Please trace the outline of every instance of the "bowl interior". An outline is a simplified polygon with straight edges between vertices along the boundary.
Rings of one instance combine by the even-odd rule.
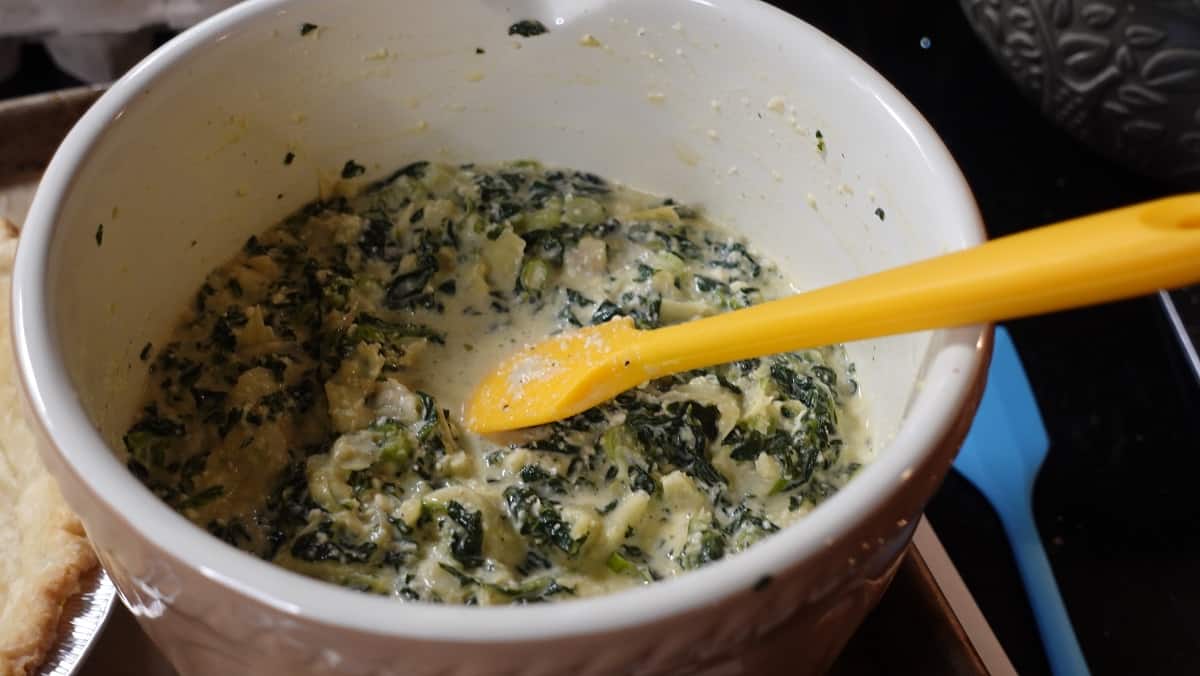
[[[367,167],[366,181],[414,159],[489,162],[526,157],[588,170],[640,189],[700,204],[713,219],[742,231],[803,288],[815,287],[975,243],[983,236],[971,198],[944,149],[911,108],[876,75],[826,37],[777,11],[749,0],[646,2],[635,0],[445,0],[436,4],[362,0],[348,13],[339,3],[263,1],[246,3],[191,32],[135,69],[85,119],[56,161],[67,168],[61,201],[43,197],[40,216],[54,223],[44,263],[52,358],[64,361],[70,384],[94,425],[114,449],[137,412],[148,370],[138,355],[147,342],[161,345],[182,308],[210,269],[229,258],[246,239],[317,196],[319,183],[352,159]],[[916,334],[849,345],[864,390],[872,442],[879,450],[898,432],[912,403],[968,376],[930,368],[942,357],[972,355],[978,330]],[[526,17],[541,20],[551,32],[529,39],[507,35],[509,24]],[[303,22],[320,27],[302,35]]]
[[[346,13],[319,1],[284,4],[202,44],[185,63],[172,64],[110,123],[63,206],[51,270],[62,350],[88,411],[107,438],[115,442],[134,416],[147,370],[138,354],[146,342],[161,343],[182,307],[210,269],[229,257],[244,240],[316,196],[322,173],[333,176],[349,158],[368,167],[368,180],[414,159],[487,162],[526,157],[592,171],[638,188],[702,205],[716,220],[743,231],[803,287],[818,286],[963,245],[965,226],[937,208],[943,197],[924,159],[893,113],[843,67],[836,51],[801,48],[790,26],[755,26],[732,11],[689,2],[496,2],[396,3],[383,0]],[[877,444],[894,433],[931,342],[927,334],[854,346]],[[507,35],[508,25],[526,16],[544,21],[550,33],[530,39]],[[602,47],[581,45],[585,34],[596,36]],[[301,36],[302,21],[320,28]],[[94,240],[98,225],[104,225],[102,246]]]

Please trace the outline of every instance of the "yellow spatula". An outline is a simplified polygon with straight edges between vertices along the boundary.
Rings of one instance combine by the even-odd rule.
[[[1033,315],[1114,300],[1200,282],[1200,197],[1200,193],[1153,201],[1084,217],[997,239],[976,247],[744,309],[655,330],[637,331],[627,317],[556,336],[513,353],[479,384],[466,406],[466,424],[473,430],[486,433],[542,424],[580,413],[652,378],[732,361],[841,342]]]

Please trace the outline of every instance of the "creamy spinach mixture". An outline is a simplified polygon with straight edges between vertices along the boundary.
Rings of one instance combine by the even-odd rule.
[[[744,361],[656,380],[564,422],[498,437],[480,438],[460,425],[462,402],[483,373],[513,349],[556,332],[625,315],[650,328],[750,305],[790,290],[778,271],[736,237],[704,221],[689,207],[617,187],[592,174],[517,162],[496,167],[444,166],[418,161],[355,195],[313,203],[263,235],[250,238],[239,255],[209,275],[168,344],[153,354],[147,405],[124,439],[130,469],[161,498],[218,538],[286,568],[346,586],[410,600],[472,604],[527,603],[600,593],[661,579],[734,554],[800,517],[844,484],[867,457],[853,405],[857,387],[840,347]]]

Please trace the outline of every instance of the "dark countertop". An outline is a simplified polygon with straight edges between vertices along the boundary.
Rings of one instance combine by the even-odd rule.
[[[1094,674],[1200,674],[1200,626],[1195,615],[1200,603],[1200,512],[1196,480],[1200,475],[1200,385],[1191,374],[1155,296],[1091,309],[1013,322],[1008,325],[1036,393],[1052,445],[1035,491],[1035,516],[1085,655]],[[897,0],[850,0],[840,3],[778,3],[845,43],[893,82],[923,112],[944,139],[970,181],[992,237],[1072,216],[1177,192],[1173,187],[1135,176],[1080,147],[1044,119],[1003,75],[969,28],[956,1],[904,2]],[[1048,674],[1033,619],[997,518],[981,495],[962,478],[952,473],[926,512],[1020,674]]]
[[[1151,297],[1008,324],[1037,396],[1053,445],[1034,494],[1037,521],[1083,649],[1094,674],[1200,674],[1200,625],[1194,617],[1200,602],[1200,504],[1200,385],[1190,373],[1156,298]],[[912,100],[944,138],[973,187],[991,236],[1174,192],[1173,187],[1135,176],[1080,147],[1042,118],[992,62],[953,1],[850,0],[819,2],[776,2],[819,27],[861,55]],[[980,493],[953,473],[928,509],[928,515],[1020,674],[1048,674],[1032,616],[998,520]],[[55,70],[39,47],[27,47],[22,72],[0,86],[0,99],[78,84]]]

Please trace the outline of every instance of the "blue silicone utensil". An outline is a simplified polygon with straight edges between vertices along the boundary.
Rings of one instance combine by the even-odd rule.
[[[1035,617],[1049,663],[1055,676],[1085,676],[1090,673],[1064,605],[1033,517],[1032,503],[1034,483],[1049,448],[1049,440],[1030,385],[1010,337],[1004,328],[996,328],[993,355],[986,388],[977,415],[953,466],[983,493],[997,513],[1008,538]]]

